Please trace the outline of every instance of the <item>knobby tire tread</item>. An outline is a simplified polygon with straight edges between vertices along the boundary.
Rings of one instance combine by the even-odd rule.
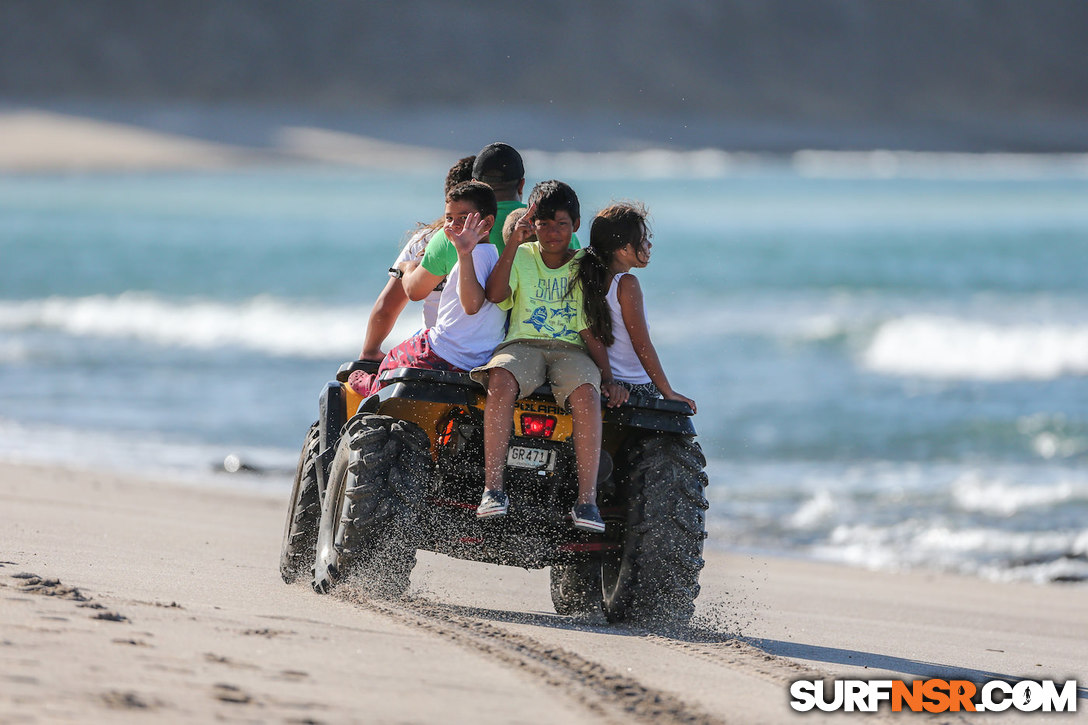
[[[293,487],[281,552],[280,568],[281,576],[286,583],[294,583],[302,574],[311,572],[313,566],[321,511],[318,476],[320,433],[318,424],[314,423],[309,430],[302,449]]]
[[[346,567],[361,577],[367,591],[382,596],[399,596],[407,589],[411,570],[414,566],[420,512],[430,476],[429,440],[424,432],[415,424],[380,415],[360,414],[351,419],[346,429],[350,450],[344,496],[345,500],[339,524],[337,543],[341,558],[350,564]]]
[[[606,614],[615,621],[626,619],[651,623],[686,624],[694,614],[695,602],[700,590],[699,575],[704,565],[702,552],[705,535],[706,488],[705,459],[697,442],[691,437],[666,434],[645,436],[628,451],[626,473],[629,494],[628,529],[623,551],[618,591],[606,607]]]

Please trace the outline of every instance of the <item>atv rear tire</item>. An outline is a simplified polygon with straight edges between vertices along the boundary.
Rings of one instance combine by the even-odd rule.
[[[704,457],[698,444],[692,437],[669,434],[653,434],[640,439],[625,452],[619,483],[628,493],[626,532],[622,553],[605,556],[602,568],[605,614],[612,623],[627,620],[657,624],[682,625],[691,621],[700,587],[697,579],[704,564],[702,553],[705,536],[705,512],[708,506],[704,493],[707,482]]]
[[[407,589],[411,570],[414,566],[420,514],[431,471],[428,437],[416,424],[380,415],[358,414],[347,423],[330,472],[318,540],[314,589],[324,594],[337,579],[351,573],[360,577],[363,591],[374,596],[397,597]]]
[[[577,562],[553,565],[550,570],[551,598],[557,614],[571,616],[587,616],[600,612],[602,607],[602,595],[601,562],[599,558],[592,558]]]
[[[321,513],[318,477],[319,432],[318,424],[314,423],[309,430],[299,458],[290,499],[281,549],[280,566],[281,577],[286,584],[294,583],[302,573],[312,574],[318,530]]]

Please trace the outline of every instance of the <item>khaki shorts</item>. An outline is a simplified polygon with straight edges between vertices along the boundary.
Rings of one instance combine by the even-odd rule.
[[[513,374],[519,386],[519,398],[530,394],[546,381],[550,383],[556,402],[565,406],[568,396],[581,385],[590,384],[599,395],[600,389],[600,371],[587,352],[564,341],[512,341],[499,346],[488,363],[470,371],[471,378],[487,386],[490,368],[502,368]]]

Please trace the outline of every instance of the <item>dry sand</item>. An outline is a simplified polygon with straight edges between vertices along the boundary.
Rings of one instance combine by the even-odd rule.
[[[250,146],[205,140],[124,123],[28,107],[0,111],[0,172],[134,172],[154,170],[214,170],[266,164],[331,163],[374,169],[433,168],[441,175],[449,162],[450,153],[424,147],[399,144],[359,135],[303,126],[280,125],[268,140],[255,131]]]
[[[223,144],[202,141],[127,125],[30,109],[0,113],[0,171],[67,171],[114,170],[132,171],[154,169],[205,169],[224,168],[258,160],[257,154]]]
[[[787,706],[790,681],[818,677],[1073,678],[1088,680],[1088,618],[1085,589],[992,583],[943,575],[874,573],[815,563],[708,552],[695,629],[674,635],[571,619],[552,614],[546,571],[524,571],[421,554],[408,599],[369,602],[349,585],[332,596],[317,596],[305,584],[283,585],[277,565],[285,497],[43,467],[0,465],[0,722],[419,722],[423,723],[780,722],[800,717]],[[938,722],[1038,721],[1047,715],[989,716],[941,715]],[[838,717],[869,719],[932,717],[884,713]],[[1081,698],[1082,712],[1064,721],[1083,721],[1088,704]]]

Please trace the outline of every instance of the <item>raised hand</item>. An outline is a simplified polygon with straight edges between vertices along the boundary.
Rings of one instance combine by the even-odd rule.
[[[528,207],[526,211],[516,223],[510,238],[507,243],[507,246],[517,246],[527,241],[535,235],[535,224],[536,204],[534,203]]]
[[[444,231],[447,237],[459,253],[470,253],[479,242],[488,237],[490,229],[487,225],[486,219],[477,212],[472,212],[465,218],[464,223],[458,231],[455,220],[447,220],[444,226]]]

